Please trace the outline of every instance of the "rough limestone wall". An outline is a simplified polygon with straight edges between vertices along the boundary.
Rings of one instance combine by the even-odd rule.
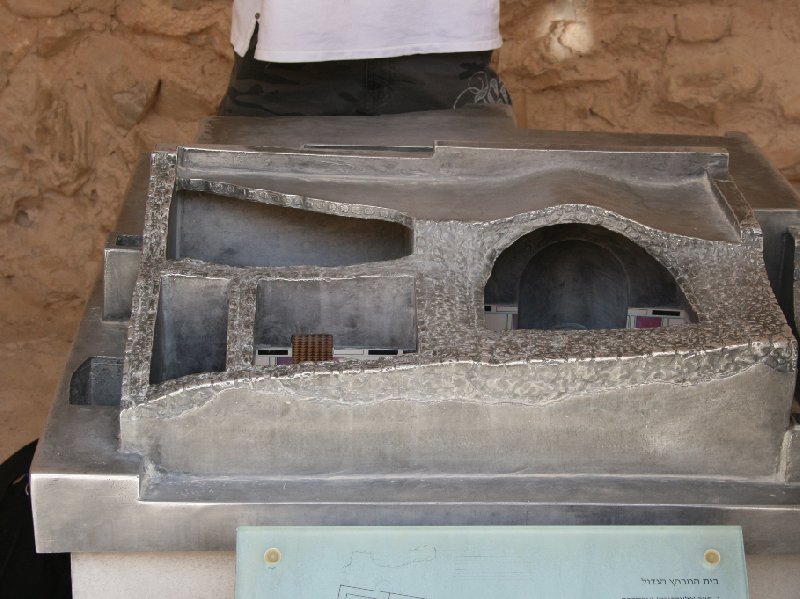
[[[231,56],[228,43],[230,0],[0,0],[0,382],[0,458],[38,435],[84,303],[100,265],[105,235],[113,228],[122,195],[138,155],[161,141],[187,142],[193,138],[198,119],[214,112],[230,72]]]
[[[735,130],[746,132],[792,182],[800,184],[800,4],[794,0],[503,0],[501,15],[505,42],[498,56],[499,68],[512,92],[519,124],[531,128],[709,134]]]
[[[230,0],[0,0],[0,381],[0,458],[38,434],[85,298],[98,271],[104,237],[113,226],[121,197],[137,155],[161,141],[187,142],[193,137],[198,118],[213,113],[225,86],[231,63],[228,35]],[[497,56],[500,71],[512,92],[519,124],[535,128],[708,133],[738,130],[749,132],[789,179],[800,183],[800,13],[796,0],[722,0],[502,0],[502,28],[506,43]]]

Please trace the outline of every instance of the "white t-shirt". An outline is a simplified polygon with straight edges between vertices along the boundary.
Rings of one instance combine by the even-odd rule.
[[[271,62],[309,62],[390,57],[421,53],[483,51],[497,48],[503,43],[499,31],[499,0],[234,0],[231,39],[236,53],[244,57],[258,21],[259,28],[255,59]]]

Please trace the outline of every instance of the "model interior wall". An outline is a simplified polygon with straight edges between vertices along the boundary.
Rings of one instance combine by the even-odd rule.
[[[227,83],[232,57],[228,42],[230,0],[0,0],[0,378],[4,383],[0,389],[0,459],[38,434],[85,298],[98,272],[105,235],[113,226],[123,191],[138,155],[160,141],[190,142],[199,118],[213,113]],[[746,131],[790,180],[800,185],[800,14],[795,0],[756,2],[749,0],[503,0],[502,29],[506,43],[497,56],[498,67],[513,96],[520,126],[553,129],[717,133],[732,130]],[[21,409],[32,417],[21,422]]]

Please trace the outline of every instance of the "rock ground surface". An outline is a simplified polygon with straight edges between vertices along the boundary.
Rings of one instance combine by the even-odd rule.
[[[104,236],[112,229],[123,192],[138,154],[163,141],[188,142],[193,138],[198,119],[213,113],[226,85],[232,58],[228,37],[231,0],[0,0],[0,383],[0,460],[39,434],[86,296],[99,270]],[[800,16],[795,0],[648,0],[502,0],[502,29],[506,44],[496,55],[498,68],[512,94],[519,126],[550,129],[671,132],[718,134],[731,129],[748,132],[789,180],[800,185]]]

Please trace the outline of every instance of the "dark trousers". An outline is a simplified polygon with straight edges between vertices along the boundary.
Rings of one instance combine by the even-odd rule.
[[[313,63],[267,63],[254,59],[256,34],[245,57],[236,56],[228,89],[219,108],[219,115],[262,116],[344,116],[390,114],[425,110],[450,109],[475,103],[510,104],[511,100],[505,87],[489,64],[491,52],[424,54],[378,59],[330,61]]]

